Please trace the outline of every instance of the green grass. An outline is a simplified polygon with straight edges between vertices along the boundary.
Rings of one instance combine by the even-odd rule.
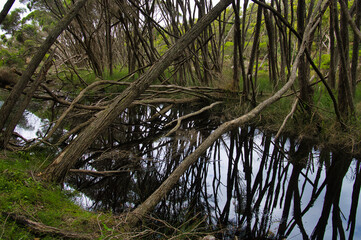
[[[55,186],[36,179],[35,172],[39,170],[39,166],[44,162],[43,158],[30,153],[8,153],[8,156],[1,156],[0,161],[0,209],[1,213],[0,218],[0,239],[33,239],[38,236],[26,227],[14,221],[10,214],[16,214],[24,216],[30,220],[71,232],[90,233],[96,233],[101,237],[103,229],[99,228],[97,221],[103,221],[108,225],[109,220],[104,221],[106,219],[113,219],[105,214],[99,218],[98,214],[89,212],[82,209],[70,200],[75,194],[62,190],[59,186]],[[44,235],[42,239],[56,239],[56,237]]]

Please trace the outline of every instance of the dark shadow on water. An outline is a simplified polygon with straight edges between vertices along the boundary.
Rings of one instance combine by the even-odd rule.
[[[275,142],[273,135],[253,127],[244,127],[232,131],[219,138],[180,179],[177,185],[152,213],[155,218],[163,219],[171,223],[180,223],[194,217],[205,218],[208,226],[224,229],[217,237],[221,239],[232,239],[236,236],[241,239],[251,239],[266,237],[270,239],[278,239],[285,237],[289,239],[361,239],[360,220],[361,215],[358,205],[361,182],[361,167],[359,161],[340,151],[331,151],[326,148],[318,148],[312,141],[284,136]],[[100,171],[118,171],[115,176],[97,177],[80,174],[72,174],[68,179],[67,184],[85,194],[91,201],[90,210],[109,210],[116,214],[128,211],[140,204],[164,181],[183,159],[196,149],[203,140],[221,123],[219,118],[206,113],[183,123],[180,129],[169,137],[162,137],[169,129],[165,130],[162,122],[171,120],[188,113],[192,109],[172,109],[162,116],[150,122],[146,121],[156,112],[154,108],[142,107],[127,110],[119,118],[93,145],[91,149],[78,163],[76,168]]]

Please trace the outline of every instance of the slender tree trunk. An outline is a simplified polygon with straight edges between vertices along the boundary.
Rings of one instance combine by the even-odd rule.
[[[308,61],[307,63],[306,55],[302,56],[299,68],[298,76],[300,85],[300,102],[305,110],[309,113],[310,108],[311,110],[312,98],[312,90],[309,86],[309,79],[310,67]],[[298,33],[302,36],[304,31],[306,20],[306,4],[305,0],[300,0],[298,1],[297,12],[297,23]],[[301,41],[299,40],[298,44],[301,44]]]
[[[8,0],[5,4],[0,14],[0,24],[1,24],[7,15],[10,10],[12,6],[15,1],[16,0]]]
[[[79,134],[47,168],[41,175],[44,179],[57,182],[59,183],[63,181],[70,168],[76,163],[83,153],[108,126],[116,119],[118,115],[128,107],[134,100],[137,97],[146,90],[149,85],[160,76],[163,72],[177,57],[183,53],[184,49],[200,35],[204,30],[222,11],[226,9],[228,5],[232,3],[232,0],[222,0],[206,15],[201,19],[182,37],[151,67],[138,80],[134,82],[116,98],[113,101],[108,108],[96,114],[92,123]]]
[[[10,114],[17,102],[20,98],[20,96],[27,85],[31,77],[41,62],[45,55],[56,40],[57,38],[70,23],[79,11],[85,4],[88,0],[78,0],[73,6],[67,14],[57,24],[54,29],[50,32],[48,36],[35,55],[31,60],[25,71],[23,73],[20,79],[13,89],[1,108],[0,111],[0,130],[3,130],[7,121],[9,118]],[[5,147],[3,140],[3,136],[1,136],[0,145],[0,149]]]
[[[234,42],[233,49],[233,81],[232,86],[233,90],[238,92],[239,90],[240,77],[239,68],[239,57],[243,57],[238,55],[238,50],[240,47],[241,49],[241,44],[240,23],[239,13],[240,7],[240,1],[238,0],[233,3],[234,14],[235,14],[234,28],[233,44]],[[248,93],[246,89],[245,84],[243,87],[243,96],[246,100]],[[242,80],[245,81],[245,79]]]
[[[252,49],[248,67],[247,75],[248,81],[252,87],[252,99],[251,101],[254,108],[256,105],[256,98],[254,90],[254,76],[253,71],[256,60],[257,54],[259,48],[261,24],[262,22],[262,12],[263,8],[260,6],[258,6],[257,13],[257,20],[255,28],[255,33],[254,35]],[[256,67],[257,69],[257,64]]]
[[[330,7],[330,23],[329,21],[330,27],[330,31],[329,29],[330,35],[330,61],[329,78],[328,82],[329,82],[331,88],[334,89],[335,89],[336,85],[336,68],[337,70],[336,61],[337,63],[336,59],[337,55],[335,54],[337,53],[335,43],[335,27],[334,29],[335,22],[334,18],[335,18],[334,14],[335,14],[334,8],[337,7],[332,0]]]
[[[341,11],[340,22],[340,27],[338,26],[337,15],[337,7],[334,8],[335,14],[335,28],[336,36],[338,44],[337,44],[339,52],[341,58],[341,62],[339,74],[338,91],[338,100],[339,104],[340,112],[345,118],[353,114],[354,114],[354,106],[351,87],[351,81],[349,65],[349,45],[348,40],[349,42],[348,31],[348,21],[345,13]],[[348,1],[344,0],[339,0],[344,2],[347,6]],[[338,4],[336,0],[334,0],[334,4]]]
[[[276,49],[276,43],[275,45],[276,36],[274,28],[272,19],[267,10],[264,11],[265,23],[266,27],[268,36],[268,41],[269,58],[268,56],[269,62],[269,81],[274,85],[272,86],[277,86],[278,81],[277,78],[276,68],[277,64]]]
[[[113,60],[112,47],[111,28],[111,17],[109,0],[104,0],[104,6],[105,20],[105,24],[106,36],[105,34],[106,40],[106,46],[107,62],[109,74],[111,77],[113,74]]]
[[[246,101],[249,93],[249,81],[248,83],[246,72],[244,60],[243,55],[244,57],[244,52],[246,37],[246,20],[248,4],[249,0],[245,0],[243,4],[242,27],[241,25],[241,37],[239,47],[238,49],[239,53],[239,58],[241,67],[243,84],[243,89],[241,101]]]
[[[359,52],[360,40],[357,36],[355,32],[354,34],[353,47],[353,51],[351,63],[351,72],[352,92],[355,97],[356,90],[357,78],[358,59],[359,57]],[[355,23],[359,30],[361,26],[361,0],[357,0],[356,7],[356,16]]]

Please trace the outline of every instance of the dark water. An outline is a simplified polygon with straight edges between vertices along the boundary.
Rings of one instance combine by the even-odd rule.
[[[283,136],[276,143],[272,134],[249,126],[227,133],[217,140],[181,178],[176,186],[163,201],[158,204],[152,215],[172,223],[180,223],[195,216],[200,219],[204,217],[209,225],[220,226],[227,229],[218,238],[233,239],[233,236],[254,238],[259,237],[279,238],[286,235],[288,239],[329,239],[333,236],[337,239],[361,239],[361,213],[358,205],[361,182],[361,169],[360,162],[341,151],[332,151],[324,147],[318,147],[312,141]],[[128,109],[110,129],[101,136],[75,168],[99,171],[119,170],[116,176],[98,177],[80,174],[73,174],[68,178],[67,185],[78,190],[84,194],[81,203],[84,207],[94,210],[106,210],[119,214],[132,209],[141,203],[162,183],[184,158],[190,154],[221,123],[222,118],[208,112],[184,122],[179,130],[169,137],[163,137],[169,129],[165,129],[164,122],[168,122],[192,111],[192,107],[186,106],[181,109],[172,109],[160,118],[147,122],[155,112],[155,108],[145,107]]]

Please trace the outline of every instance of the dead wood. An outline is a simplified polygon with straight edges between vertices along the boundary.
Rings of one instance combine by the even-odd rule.
[[[24,216],[12,213],[4,213],[2,214],[9,217],[18,223],[27,227],[31,230],[30,231],[36,234],[47,234],[68,239],[96,239],[96,236],[89,234],[78,233],[70,232],[69,231],[45,225],[42,223],[33,221]]]
[[[84,97],[85,93],[94,88],[100,85],[111,83],[115,82],[113,81],[97,81],[88,86],[81,91],[76,98],[72,101],[70,105],[62,114],[58,119],[55,124],[47,135],[43,140],[48,140],[58,128],[61,124],[70,111],[74,108],[77,103]]]
[[[80,174],[84,174],[96,177],[104,177],[115,176],[124,173],[128,173],[131,171],[129,170],[120,170],[102,171],[94,171],[90,170],[74,169],[70,169],[69,172],[74,173]]]
[[[174,120],[164,126],[167,127],[171,125],[175,122],[177,122],[176,126],[168,132],[165,136],[166,137],[170,135],[176,131],[180,126],[182,120],[198,115],[212,108],[218,104],[222,103],[220,102],[215,102],[208,106],[204,107],[201,109],[195,112],[193,112],[191,113],[178,118],[179,119]]]
[[[274,142],[276,142],[276,141],[279,137],[285,126],[289,118],[292,116],[296,109],[299,101],[299,99],[297,95],[296,98],[292,106],[292,108],[288,115],[286,116],[284,120],[275,137]]]
[[[242,125],[254,118],[264,109],[281,98],[284,93],[289,90],[294,83],[297,77],[297,71],[300,59],[304,52],[309,40],[311,34],[314,30],[313,24],[319,13],[320,8],[323,1],[319,1],[306,27],[300,47],[291,70],[291,73],[288,82],[278,91],[274,95],[262,102],[256,107],[246,114],[236,119],[226,122],[219,127],[208,137],[203,141],[197,149],[183,160],[180,164],[162,184],[157,190],[132,212],[127,215],[127,223],[131,226],[136,225],[142,218],[146,214],[154,208],[167,194],[179,180],[179,179],[190,166],[198,160],[199,156],[205,152],[220,136],[234,128]]]

